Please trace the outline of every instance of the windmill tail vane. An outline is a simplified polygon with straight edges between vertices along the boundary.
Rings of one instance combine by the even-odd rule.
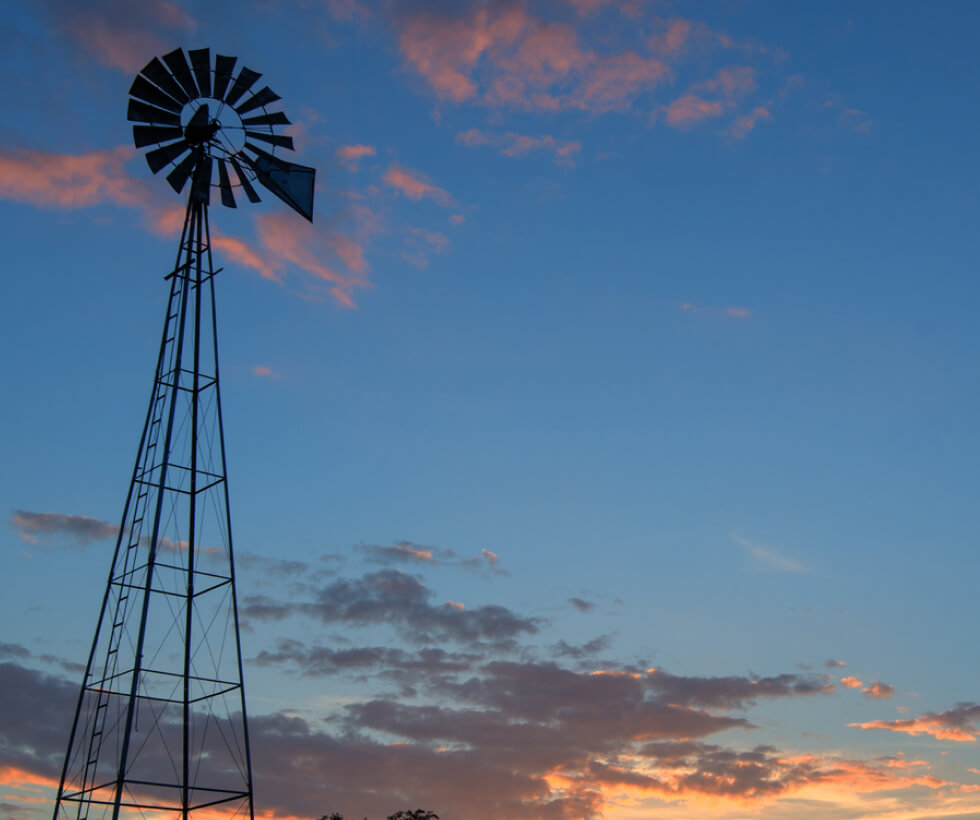
[[[252,203],[260,200],[256,187],[263,187],[311,222],[315,170],[283,160],[275,151],[293,149],[292,139],[276,131],[290,122],[282,112],[267,109],[280,98],[267,87],[252,90],[261,75],[220,54],[212,62],[209,49],[177,50],[147,63],[132,84],[128,113],[137,147],[149,149],[145,158],[154,175],[168,168],[166,180],[178,194],[188,190],[187,209],[174,269],[166,276],[170,287],[153,385],[106,586],[75,711],[53,813],[54,820],[121,820],[183,818],[254,820],[251,755],[247,722],[224,436],[219,384],[214,275],[208,214],[212,187],[218,190],[223,205],[236,208],[236,188]]]

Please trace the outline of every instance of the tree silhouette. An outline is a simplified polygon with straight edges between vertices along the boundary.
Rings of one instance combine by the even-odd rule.
[[[386,820],[439,820],[438,814],[429,810],[417,809],[408,811],[400,810],[389,816]]]

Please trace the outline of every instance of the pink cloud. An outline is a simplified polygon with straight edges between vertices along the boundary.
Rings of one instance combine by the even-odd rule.
[[[675,100],[663,108],[669,126],[680,129],[687,129],[695,126],[706,119],[720,116],[723,112],[723,105],[717,101],[709,101],[689,93]]]
[[[713,78],[698,84],[693,89],[697,91],[717,94],[729,99],[741,97],[754,90],[757,86],[755,78],[756,74],[755,70],[747,66],[737,66],[720,69]]]
[[[748,319],[753,315],[749,308],[730,306],[721,308],[691,304],[692,303],[684,303],[679,306],[682,311],[697,313],[711,313],[739,319]],[[743,539],[736,539],[741,543]]]
[[[279,375],[273,371],[270,367],[263,365],[256,365],[252,367],[252,373],[257,376],[264,378],[279,378]]]
[[[448,218],[451,225],[458,226],[464,224],[466,220],[464,214],[453,214]]]
[[[891,721],[877,720],[861,723],[849,723],[848,726],[864,729],[875,729],[908,734],[913,736],[922,734],[929,735],[937,739],[958,742],[976,742],[980,733],[980,704],[972,703],[962,703],[942,713],[927,713],[916,718]]]
[[[447,207],[452,204],[452,199],[448,192],[428,182],[419,172],[393,164],[385,173],[383,178],[385,182],[410,199],[419,200],[424,198],[431,199],[441,205]]]
[[[134,179],[125,169],[125,164],[135,153],[135,149],[122,146],[116,148],[79,155],[53,154],[27,149],[15,150],[0,148],[0,197],[27,202],[44,207],[71,208],[89,207],[105,202],[125,206],[145,206],[149,204],[150,194],[144,182]]]
[[[60,26],[76,43],[103,65],[129,73],[137,72],[151,57],[172,49],[172,36],[162,37],[158,36],[161,29],[171,29],[182,34],[194,32],[197,26],[195,19],[176,3],[169,0],[147,0],[139,3],[121,3],[87,4],[84,9],[72,10],[63,16]],[[62,10],[69,8],[63,4]]]
[[[376,150],[374,146],[359,144],[341,146],[336,150],[335,155],[351,170],[357,170],[359,162],[362,158],[376,155]]]
[[[772,119],[771,115],[767,108],[760,106],[754,109],[750,114],[739,116],[729,128],[726,133],[730,136],[736,139],[744,139],[755,127],[758,122],[763,120],[768,121]]]
[[[626,51],[601,53],[583,45],[575,26],[562,22],[549,22],[518,5],[502,4],[458,14],[428,12],[406,15],[396,20],[401,53],[407,64],[426,80],[439,99],[456,102],[477,101],[485,104],[554,111],[573,108],[598,112],[627,109],[638,94],[668,80],[671,70],[657,59]],[[621,13],[630,14],[631,4],[617,3]],[[587,2],[580,10],[595,9],[598,5]]]
[[[542,149],[552,152],[556,165],[574,165],[574,157],[581,149],[581,143],[577,141],[560,141],[549,135],[532,136],[509,132],[502,134],[490,134],[473,129],[457,134],[456,141],[471,146],[491,145],[498,148],[500,154],[511,157],[522,156],[532,151]]]
[[[865,684],[857,678],[853,676],[849,676],[841,679],[841,683],[844,687],[849,688],[860,688]]]
[[[406,249],[402,254],[402,258],[419,268],[428,268],[430,254],[443,254],[450,246],[450,239],[442,233],[413,227],[409,229],[409,235],[406,241]]]
[[[843,111],[840,116],[841,123],[846,127],[858,133],[866,135],[870,134],[872,129],[872,122],[870,118],[864,111],[852,108],[848,108]]]
[[[650,36],[648,43],[650,49],[665,56],[672,55],[680,51],[688,41],[692,33],[693,25],[691,21],[683,19],[672,19],[666,22],[666,27],[664,31]]]

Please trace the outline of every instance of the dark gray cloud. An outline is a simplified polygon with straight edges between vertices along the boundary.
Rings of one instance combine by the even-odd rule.
[[[327,624],[342,623],[349,626],[390,625],[406,639],[423,644],[449,640],[469,644],[484,643],[503,648],[520,636],[536,634],[541,623],[539,619],[522,617],[499,605],[483,605],[469,610],[453,603],[435,604],[430,602],[433,594],[418,577],[395,570],[386,569],[364,575],[357,579],[340,579],[317,589],[310,601],[284,602],[265,596],[248,596],[243,599],[242,613],[246,618],[269,621],[280,620],[293,615],[303,615]]]
[[[773,677],[746,677],[736,676],[714,677],[679,677],[657,669],[646,672],[647,685],[664,701],[678,705],[723,708],[743,708],[762,698],[776,698],[830,694],[836,689],[828,676],[784,674]]]
[[[39,539],[55,536],[67,536],[76,544],[83,545],[99,539],[114,537],[118,534],[119,526],[90,517],[52,513],[36,513],[24,510],[16,510],[11,517],[9,524],[22,539],[30,543],[38,543]]]
[[[483,656],[475,653],[450,652],[436,647],[429,647],[410,652],[402,649],[378,646],[335,649],[321,646],[309,647],[299,641],[288,639],[279,640],[276,650],[262,650],[254,660],[257,665],[281,665],[294,668],[306,676],[332,675],[344,673],[400,675],[404,673],[414,673],[424,678],[433,675],[455,674],[470,670]]]
[[[601,635],[581,645],[573,645],[561,639],[551,647],[552,654],[556,657],[574,658],[580,660],[595,659],[599,653],[604,652],[612,645],[614,634]]]
[[[578,597],[570,597],[568,600],[573,606],[581,612],[588,612],[595,608],[597,604]]]

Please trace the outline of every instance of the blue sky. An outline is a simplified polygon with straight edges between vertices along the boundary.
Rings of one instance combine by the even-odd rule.
[[[311,227],[277,201],[210,212],[218,243],[222,380],[240,594],[248,628],[243,638],[256,749],[257,811],[267,817],[384,816],[399,807],[426,804],[446,818],[669,817],[980,817],[976,640],[977,340],[977,9],[974,3],[568,2],[178,2],[70,4],[48,0],[3,9],[6,119],[0,130],[0,213],[6,258],[0,328],[9,388],[0,447],[5,514],[2,637],[4,811],[18,820],[45,816],[71,715],[57,712],[87,653],[148,395],[182,202],[135,151],[124,112],[130,82],[144,62],[179,46],[236,55],[282,96],[301,163],[317,167],[316,215]],[[744,723],[704,735],[665,725],[641,738],[607,718],[636,700]],[[502,643],[467,640],[454,624],[423,637],[416,619],[447,612],[448,600],[478,614],[499,605],[522,624]],[[375,603],[388,614],[377,622],[295,608],[327,592]],[[561,733],[567,758],[519,756],[518,726]],[[276,715],[301,722],[314,767],[284,764],[291,739],[272,730]],[[314,663],[312,651],[368,648],[398,650],[357,668]],[[431,648],[466,655],[458,672],[409,669],[404,659]],[[27,726],[14,683],[51,693],[51,709]],[[691,745],[680,767],[642,747],[651,739]],[[722,755],[759,754],[751,785],[721,763]],[[562,724],[583,685],[596,716]],[[401,576],[416,597],[387,601],[382,581]],[[285,608],[281,621],[248,614],[259,598]],[[514,731],[504,741],[472,724],[477,715]],[[555,711],[520,711],[542,690]],[[358,759],[373,775],[332,774]],[[776,695],[737,695],[767,679]],[[482,682],[486,697],[469,700],[463,681]]]

